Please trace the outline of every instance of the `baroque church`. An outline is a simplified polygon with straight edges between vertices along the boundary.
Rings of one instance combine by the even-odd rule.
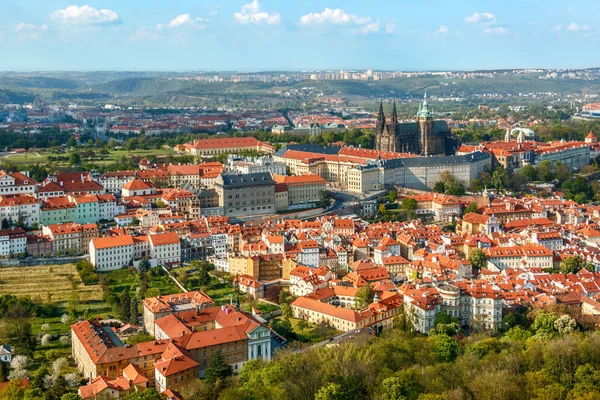
[[[417,122],[405,123],[399,123],[396,108],[395,101],[393,107],[393,111],[390,123],[388,125],[383,109],[383,104],[380,102],[380,109],[376,125],[376,136],[375,149],[382,151],[408,153],[418,154],[426,156],[433,155],[453,155],[458,146],[458,142],[452,135],[446,121],[434,121],[433,116],[428,104],[426,93],[424,99],[420,105],[417,115]]]

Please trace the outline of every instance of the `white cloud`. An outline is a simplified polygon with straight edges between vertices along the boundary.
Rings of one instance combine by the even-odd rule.
[[[572,22],[566,29],[569,31],[588,31],[591,29],[586,25],[582,25]]]
[[[365,25],[371,23],[371,17],[360,17],[353,14],[349,14],[341,9],[333,9],[327,8],[321,13],[310,13],[305,15],[300,18],[300,24],[305,25],[329,23],[333,24],[356,25]]]
[[[261,10],[258,0],[253,0],[252,2],[247,4],[243,5],[239,12],[234,13],[234,18],[238,23],[243,24],[267,24],[272,25],[280,23],[281,15],[276,13],[268,13]]]
[[[15,26],[15,30],[18,34],[18,40],[22,41],[25,40],[37,40],[41,39],[41,33],[48,31],[48,25],[44,24],[40,25],[29,24],[22,22]]]
[[[509,34],[509,32],[506,28],[501,26],[496,26],[498,27],[491,27],[485,28],[483,32],[486,34],[490,34],[503,35]]]
[[[160,23],[153,27],[144,26],[139,29],[129,37],[132,40],[158,40],[167,37],[173,38],[174,34],[180,34],[176,42],[180,43],[184,40],[182,36],[185,33],[180,31],[185,28],[202,29],[206,28],[206,23],[210,20],[200,17],[192,18],[188,12],[177,16],[167,23],[166,24]]]
[[[55,11],[51,13],[51,17],[65,24],[90,25],[103,25],[116,24],[121,22],[120,18],[116,12],[108,9],[97,9],[88,5],[79,6],[71,5],[64,9]]]
[[[364,34],[375,33],[379,32],[380,29],[379,24],[380,23],[372,23],[364,25],[360,28],[360,33]]]
[[[496,22],[497,20],[495,15],[491,13],[481,13],[475,12],[474,14],[465,18],[465,22],[467,23],[476,24],[491,24]]]
[[[562,25],[560,24],[558,24],[553,27],[552,27],[551,31],[556,32],[558,32],[562,30]]]
[[[309,13],[302,16],[298,23],[301,27],[318,26],[328,27],[332,25],[350,27],[354,33],[367,34],[380,32],[381,28],[380,21],[373,21],[371,17],[363,17],[348,13],[341,9],[335,9],[325,8],[323,12],[317,13]],[[392,34],[396,31],[397,27],[394,23],[389,23],[384,26],[385,33]]]
[[[445,25],[440,25],[440,26],[436,32],[436,34],[442,35],[446,35],[449,31],[449,28]]]
[[[391,34],[395,33],[397,29],[397,25],[393,23],[388,23],[386,24],[385,25],[385,31],[387,34]]]
[[[48,25],[44,24],[37,26],[33,24],[27,24],[22,22],[18,24],[17,24],[15,28],[17,32],[23,31],[27,31],[36,30],[44,31],[48,30]]]
[[[199,23],[206,22],[206,20],[200,17],[196,18],[192,18],[189,13],[185,13],[187,14],[181,14],[176,17],[166,25],[170,28],[174,28],[185,25],[195,25]]]

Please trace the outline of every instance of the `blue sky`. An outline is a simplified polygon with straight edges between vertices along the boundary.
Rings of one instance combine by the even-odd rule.
[[[577,68],[600,66],[600,52],[595,51],[600,41],[600,2],[587,2],[584,7],[562,0],[374,0],[233,0],[221,1],[189,0],[92,0],[81,2],[54,0],[0,0],[0,70],[248,70],[373,69],[398,70],[432,70],[548,67]]]

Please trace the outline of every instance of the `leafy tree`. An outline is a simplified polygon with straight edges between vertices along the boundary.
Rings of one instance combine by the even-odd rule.
[[[557,332],[554,324],[558,317],[556,314],[547,312],[541,309],[537,314],[531,328],[536,334],[536,336],[543,337],[549,337],[555,335]]]
[[[287,293],[285,290],[281,289],[278,294],[278,303],[281,305],[287,302]]]
[[[70,393],[72,389],[71,389],[63,375],[58,375],[55,380],[53,385],[48,390],[46,393],[47,398],[50,400],[61,400],[61,398],[65,393]]]
[[[299,329],[303,332],[310,327],[307,321],[303,319],[300,319],[297,324],[298,329]]]
[[[155,207],[158,208],[163,208],[167,207],[167,205],[163,200],[159,199],[154,204]]]
[[[330,202],[330,197],[329,193],[325,190],[322,190],[320,193],[318,202],[317,203],[317,207],[324,208],[328,206]]]
[[[71,153],[69,157],[69,165],[73,166],[80,165],[81,163],[81,158],[79,154],[75,153]]]
[[[437,335],[429,337],[432,342],[432,350],[436,357],[439,362],[450,362],[454,361],[461,351],[460,346],[457,341],[446,335]]]
[[[397,191],[390,191],[388,194],[388,199],[390,203],[395,203],[397,201],[398,195]]]
[[[435,183],[434,186],[433,190],[438,193],[445,193],[446,188],[444,182],[439,181]]]
[[[137,147],[137,142],[135,138],[131,138],[126,141],[125,146],[129,153],[131,153],[131,151],[136,149]]]
[[[454,336],[461,331],[460,326],[458,322],[451,322],[447,323],[440,323],[435,326],[435,328],[430,331],[430,335],[445,335],[450,337]]]
[[[359,289],[356,293],[355,303],[357,307],[361,309],[365,308],[371,304],[373,300],[375,292],[373,290],[371,286],[367,284]]]
[[[198,285],[202,288],[208,287],[210,284],[211,279],[208,268],[207,268],[206,264],[201,264],[198,266],[198,270],[196,274]]]
[[[493,172],[491,180],[492,180],[492,184],[497,190],[505,188],[509,186],[509,176],[508,172],[504,169],[500,167]]]
[[[473,202],[472,202],[468,204],[463,213],[465,215],[469,213],[479,213],[477,204]]]
[[[520,175],[525,178],[525,180],[529,182],[534,181],[536,180],[537,176],[535,168],[531,165],[526,165],[520,169],[519,172]]]
[[[315,400],[346,400],[348,395],[341,385],[334,382],[330,382],[320,388],[315,397]]]
[[[77,142],[75,138],[74,137],[70,137],[66,143],[66,146],[69,147],[75,147],[77,146]]]
[[[7,327],[8,338],[13,345],[16,353],[32,357],[37,344],[37,342],[32,332],[32,327],[30,322],[31,316],[31,310],[22,304],[13,304],[7,311],[4,319],[8,326]]]
[[[128,322],[131,324],[137,325],[138,323],[139,314],[138,309],[138,301],[136,296],[132,296],[131,298],[129,315]]]
[[[561,184],[571,179],[572,175],[570,171],[565,164],[561,163],[556,163],[555,168],[555,177],[559,182]]]
[[[588,183],[586,179],[582,177],[577,177],[577,178],[568,180],[563,183],[561,187],[564,192],[564,197],[571,200],[574,200],[579,203],[584,203],[592,199],[593,197],[592,187]]]
[[[384,379],[381,383],[378,398],[382,400],[417,399],[421,393],[425,391],[425,387],[421,384],[422,378],[421,373],[413,367],[405,370],[398,372],[396,376]]]
[[[466,192],[464,185],[460,182],[456,180],[454,180],[446,182],[445,187],[445,192],[446,194],[455,195],[464,195]]]
[[[131,336],[126,340],[127,344],[132,345],[140,343],[148,342],[154,340],[154,337],[148,333],[144,332],[139,332]]]
[[[385,204],[379,204],[378,209],[378,215],[382,216],[386,214],[387,210]]]
[[[560,267],[561,272],[567,274],[574,274],[578,272],[582,269],[585,269],[589,271],[594,271],[594,267],[590,264],[585,262],[579,255],[575,255],[566,258],[561,262]]]
[[[486,255],[485,254],[481,249],[477,248],[476,247],[469,255],[468,260],[474,268],[476,268],[480,270],[486,265],[487,261]]]
[[[138,267],[138,272],[142,275],[143,275],[148,272],[151,266],[149,260],[145,257],[139,262]]]
[[[564,335],[569,334],[573,332],[577,329],[577,323],[574,319],[567,315],[563,315],[557,319],[554,323],[554,327],[560,335]]]
[[[126,288],[121,294],[119,298],[119,305],[117,311],[118,316],[121,321],[125,322],[129,321],[130,313],[131,301],[131,297],[128,290]]]
[[[288,318],[292,316],[292,310],[290,305],[286,303],[285,303],[281,305],[282,314],[283,316]]]
[[[43,389],[41,388],[29,388],[25,390],[23,400],[37,400],[45,398],[45,393]]]
[[[517,325],[511,328],[507,331],[505,336],[509,339],[516,341],[524,342],[526,340],[532,336],[532,333],[529,331],[524,329]]]
[[[10,381],[10,382],[0,393],[0,400],[16,400],[23,399],[25,392],[25,388],[22,383],[21,379],[15,379]]]
[[[402,200],[402,208],[407,211],[413,211],[417,209],[418,205],[417,201],[415,199],[408,197],[407,197]]]
[[[146,292],[146,297],[148,298],[160,296],[160,289],[158,288],[149,288]]]
[[[205,379],[211,383],[215,383],[219,380],[223,380],[227,378],[233,374],[233,371],[230,365],[225,362],[223,358],[220,350],[212,354],[210,363],[205,373]]]
[[[142,391],[138,391],[128,395],[124,397],[124,400],[165,400],[168,398],[164,395],[159,393],[153,388]]]
[[[65,393],[61,398],[61,400],[82,400],[82,399],[78,394],[72,393]]]

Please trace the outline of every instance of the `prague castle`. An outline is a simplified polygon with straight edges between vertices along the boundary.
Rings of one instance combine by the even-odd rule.
[[[434,121],[432,112],[430,110],[426,96],[420,105],[417,115],[417,122],[405,123],[399,123],[394,101],[393,111],[390,123],[386,123],[386,119],[383,109],[383,104],[380,102],[380,109],[376,125],[376,138],[375,149],[379,151],[409,153],[418,154],[427,156],[432,155],[452,155],[458,145],[457,141],[451,134],[449,127],[445,121]]]

